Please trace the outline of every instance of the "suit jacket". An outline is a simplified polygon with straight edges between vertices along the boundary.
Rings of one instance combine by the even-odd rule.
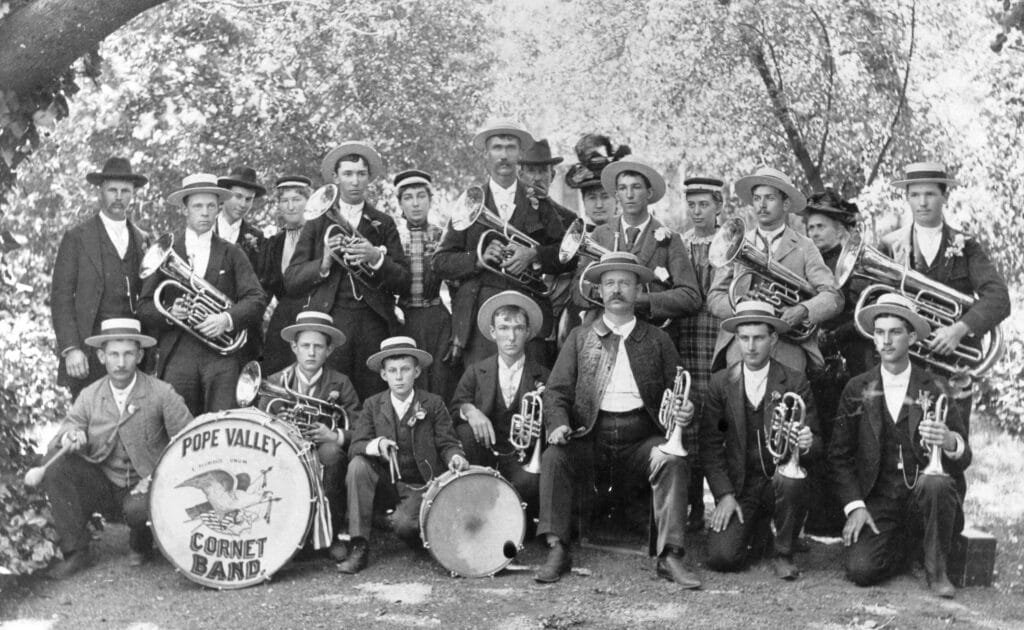
[[[451,407],[454,414],[465,404],[471,404],[490,419],[496,411],[495,404],[496,396],[499,390],[498,378],[498,355],[494,355],[469,366],[462,375],[455,392]],[[537,389],[538,383],[542,384],[547,382],[550,372],[547,368],[527,358],[525,362],[516,398],[517,404],[527,392]]]
[[[930,266],[926,263],[913,236],[912,225],[901,228],[883,238],[879,250],[890,256],[898,263],[910,267],[932,279],[969,296],[978,296],[974,304],[960,318],[971,330],[975,337],[980,337],[993,329],[1010,315],[1011,307],[1008,290],[1005,281],[976,239],[943,223],[942,239],[937,255]],[[955,242],[962,239],[962,253],[955,253]]]
[[[245,219],[241,219],[240,225],[238,234],[233,244],[239,247],[246,255],[254,268],[258,268],[261,256],[261,252],[265,244],[266,238],[262,230],[261,230]],[[220,237],[218,225],[220,224],[215,220],[213,229],[216,236]]]
[[[266,332],[267,346],[271,345],[271,339],[277,342],[282,328],[295,322],[296,315],[304,310],[310,294],[289,295],[286,291],[281,263],[286,232],[283,230],[264,240],[259,265],[256,270],[260,283],[267,294],[268,304],[273,297],[278,300]]]
[[[448,464],[455,455],[465,455],[453,429],[450,416],[443,400],[439,396],[416,388],[413,395],[414,400],[405,416],[397,419],[390,397],[390,389],[377,393],[366,400],[355,424],[353,440],[349,450],[350,457],[365,455],[367,444],[378,438],[386,438],[397,442],[397,422],[415,421],[412,432],[413,452],[419,470],[424,480],[429,480],[446,472]],[[425,414],[422,419],[415,419],[416,411],[421,406]]]
[[[842,393],[830,443],[828,457],[840,503],[844,506],[855,500],[863,500],[870,495],[879,478],[882,449],[880,441],[883,421],[889,423],[879,365],[850,380]],[[936,396],[941,393],[951,394],[946,381],[912,364],[906,403],[901,407],[899,420],[905,418],[909,424],[911,438],[916,445],[920,441],[918,426],[922,419],[922,409],[916,402],[919,391],[927,391]],[[965,451],[959,459],[951,460],[943,453],[942,460],[943,469],[954,477],[962,498],[965,489],[964,472],[971,462],[972,454],[958,405],[950,403],[946,420],[948,428],[960,435],[964,442]],[[911,459],[905,454],[908,478],[914,474],[910,469]]]
[[[110,377],[105,376],[83,389],[69,411],[51,445],[59,445],[61,436],[73,429],[82,429],[87,435],[87,445],[79,454],[87,461],[96,464],[102,463],[110,455],[117,437],[123,442],[133,469],[143,478],[151,474],[170,439],[193,419],[180,395],[169,384],[139,371],[134,387],[127,400],[124,413],[119,412],[109,385]]]
[[[824,262],[820,253],[809,238],[799,234],[787,225],[776,250],[772,255],[772,260],[809,282],[817,292],[815,296],[799,303],[807,309],[809,323],[819,324],[837,315],[842,311],[844,299],[836,284],[835,277]],[[717,269],[708,297],[708,307],[711,314],[721,319],[730,317],[734,314],[729,299],[729,287],[735,274],[747,268],[741,262]],[[821,366],[824,361],[817,343],[816,335],[800,344],[807,354],[810,363]],[[719,333],[714,352],[713,364],[720,364],[725,350],[731,342],[734,335],[723,330]],[[751,288],[749,274],[737,285],[737,291],[742,295]],[[756,230],[748,230],[745,236],[748,242],[756,243]]]
[[[338,429],[344,432],[344,444],[350,444],[352,437],[352,427],[359,413],[360,403],[357,393],[348,377],[337,371],[324,366],[322,375],[314,390],[310,395],[321,400],[328,400],[332,393],[336,394],[335,399],[345,410],[348,415],[348,426],[343,425],[344,420],[338,420]],[[274,385],[295,389],[295,364],[268,377],[267,381]],[[262,394],[258,402],[258,407],[266,412],[273,397]]]
[[[384,246],[387,252],[381,267],[372,273],[372,279],[380,284],[380,289],[368,288],[356,281],[356,286],[363,296],[366,304],[388,323],[393,333],[399,328],[395,312],[395,295],[407,292],[411,279],[409,262],[402,247],[394,220],[386,214],[375,209],[370,203],[366,201],[357,231],[375,246]],[[284,274],[284,284],[287,295],[296,297],[309,295],[309,309],[330,313],[334,304],[340,281],[348,282],[347,272],[335,262],[326,278],[321,277],[319,271],[324,251],[324,233],[334,220],[326,214],[312,221],[307,221],[303,228],[291,262]]]
[[[746,395],[742,362],[736,362],[728,368],[715,372],[711,377],[700,425],[700,457],[710,489],[717,500],[728,494],[739,495],[743,490],[747,472],[747,442]],[[771,359],[762,407],[764,435],[768,435],[770,430],[775,394],[796,393],[804,400],[806,407],[805,423],[813,433],[813,443],[807,454],[801,453],[801,461],[814,458],[824,453],[815,402],[806,376]],[[766,467],[771,465],[770,455],[764,451]]]
[[[84,339],[92,334],[99,311],[103,285],[102,256],[100,250],[100,243],[105,231],[102,220],[96,215],[68,231],[61,240],[54,265],[50,299],[52,320],[56,336],[56,352],[59,358],[58,384],[66,385],[68,380],[63,353],[68,348],[76,347],[85,351]],[[140,249],[144,253],[148,243],[147,235],[129,220],[127,224]],[[132,296],[133,302],[138,300],[137,294]]]
[[[210,257],[203,278],[235,303],[228,311],[233,321],[233,331],[246,330],[260,322],[267,303],[267,298],[251,265],[241,249],[213,235],[211,239]],[[153,298],[156,287],[166,278],[162,272],[154,274],[144,281],[139,309],[139,315],[144,331],[158,338],[156,365],[156,375],[161,376],[180,338],[188,333],[169,321],[156,309]],[[187,261],[184,232],[176,234],[173,250]],[[163,299],[170,304],[172,295],[168,295]]]

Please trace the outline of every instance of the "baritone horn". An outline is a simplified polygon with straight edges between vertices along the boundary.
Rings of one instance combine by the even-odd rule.
[[[374,279],[374,269],[367,263],[352,264],[346,260],[344,249],[359,240],[367,240],[358,232],[357,227],[350,224],[337,212],[329,216],[332,222],[327,226],[323,237],[324,247],[330,250],[330,257],[347,272],[355,300],[362,300],[362,295],[354,283],[358,282],[367,288],[378,289],[380,284]],[[306,202],[304,214],[305,221],[312,221],[327,213],[336,205],[340,191],[336,185],[328,184],[315,190]],[[333,236],[341,234],[342,244],[336,248],[330,248],[328,243]]]
[[[348,430],[350,426],[349,417],[343,406],[331,399],[323,399],[301,394],[286,385],[276,385],[262,378],[260,364],[256,361],[251,361],[242,368],[236,387],[236,403],[242,407],[251,406],[255,404],[259,396],[267,396],[271,399],[265,410],[268,414],[291,424],[301,431],[311,430],[318,424],[323,424],[332,430],[337,430],[340,419],[343,429]]]
[[[919,402],[923,411],[924,420],[936,421],[944,425],[946,424],[949,405],[947,394],[940,394],[933,402],[928,392],[922,391],[920,395]],[[928,445],[922,438],[921,443],[924,448],[929,451],[929,462],[920,474],[936,476],[950,476],[944,470],[942,464],[942,453],[940,445]]]
[[[246,343],[248,333],[243,329],[232,335],[226,332],[214,337],[209,337],[199,332],[196,328],[211,315],[228,312],[235,303],[212,284],[196,273],[184,259],[173,250],[174,239],[173,234],[165,233],[147,250],[141,262],[139,276],[143,280],[161,270],[168,278],[160,283],[154,291],[153,298],[155,309],[169,320],[219,354],[227,355],[239,349]],[[172,315],[173,303],[169,307],[162,302],[164,291],[175,288],[184,300],[187,314],[184,320]]]
[[[541,436],[543,428],[543,408],[542,395],[545,385],[540,385],[537,389],[524,394],[520,404],[520,411],[511,417],[509,442],[518,452],[519,461],[523,462],[531,443],[535,440],[534,449],[528,462],[522,466],[525,473],[539,474],[542,443]]]
[[[680,457],[686,457],[688,453],[683,445],[683,426],[678,425],[674,420],[673,410],[677,400],[688,401],[691,385],[691,376],[684,368],[677,366],[676,373],[672,389],[666,389],[663,395],[659,411],[659,421],[666,429],[666,443],[658,446],[663,453]]]
[[[787,392],[782,397],[781,401],[774,406],[769,433],[766,437],[766,448],[776,465],[788,456],[788,461],[777,470],[781,476],[793,479],[805,479],[808,473],[799,463],[800,451],[799,447],[795,442],[795,435],[805,426],[806,408],[804,400],[797,393]]]

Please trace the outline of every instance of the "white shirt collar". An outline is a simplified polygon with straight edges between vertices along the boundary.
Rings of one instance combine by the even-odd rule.
[[[914,228],[915,232],[920,235],[932,237],[936,237],[941,236],[943,228],[943,224],[933,227],[926,227],[915,223]]]
[[[770,231],[765,230],[759,226],[756,229],[757,232],[766,238],[770,241],[775,238],[779,237],[786,228],[786,224],[782,223],[784,224],[774,230]]]
[[[295,373],[296,381],[307,389],[317,385],[323,374],[323,367],[321,367],[308,381],[299,368],[295,367]]]
[[[186,228],[185,233],[186,246],[198,244],[207,247],[209,247],[212,242],[212,230],[208,230],[202,234],[198,234],[191,228]]]
[[[340,200],[338,206],[341,215],[351,226],[354,229],[358,229],[358,225],[362,217],[365,204],[365,200],[355,205],[348,204]]]
[[[393,393],[389,393],[391,402],[396,414],[396,418],[400,419],[405,415],[415,398],[415,392],[411,391],[409,394],[407,399],[403,401],[397,398]]]
[[[756,370],[749,368],[744,362],[743,369],[745,378],[749,378],[754,381],[766,379],[767,378],[770,365],[770,360],[761,368]]]
[[[133,378],[125,388],[119,389],[115,387],[112,380],[109,382],[111,391],[115,404],[120,412],[123,413],[125,409],[127,401],[131,394],[137,381],[137,371],[133,376]]]
[[[885,387],[889,387],[904,386],[910,383],[911,365],[908,361],[907,367],[902,372],[894,374],[888,371],[884,365],[880,365],[880,372],[884,388]]]
[[[638,236],[642,234],[651,221],[652,217],[648,212],[647,219],[639,225],[633,226],[627,224],[622,216],[619,217],[620,227],[622,234],[625,235],[627,229],[631,227],[635,227],[639,229]]]
[[[619,326],[617,326],[608,319],[606,315],[602,315],[602,318],[606,326],[613,332],[621,336],[623,340],[631,334],[635,327],[638,320],[634,317],[628,322]]]
[[[127,220],[117,220],[109,218],[106,214],[101,211],[99,214],[101,220],[108,232],[119,231],[123,231],[127,230]]]
[[[517,180],[514,180],[510,186],[506,187],[502,186],[492,178],[489,178],[488,184],[492,194],[495,198],[500,197],[505,197],[514,198],[516,192]]]
[[[762,368],[755,370],[751,369],[744,363],[743,367],[744,375],[744,389],[749,402],[756,408],[760,404],[764,397],[766,389],[766,385],[770,367],[770,360]]]
[[[498,357],[498,363],[500,369],[511,370],[521,370],[525,363],[525,353],[521,356],[511,364],[507,366],[505,361],[499,353]]]

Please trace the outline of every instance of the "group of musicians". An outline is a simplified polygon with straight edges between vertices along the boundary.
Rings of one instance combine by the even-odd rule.
[[[547,194],[560,158],[515,121],[493,121],[472,138],[489,176],[459,199],[445,230],[429,222],[435,192],[430,173],[408,169],[393,178],[400,218],[377,209],[366,197],[370,184],[385,173],[381,156],[366,142],[345,142],[328,152],[321,164],[322,189],[302,174],[282,175],[273,186],[279,229],[269,239],[246,218],[256,199],[269,194],[251,167],[236,168],[226,177],[190,174],[166,200],[184,210],[184,227],[170,236],[150,239],[130,221],[132,198],[148,181],[117,157],[86,178],[98,191],[99,213],[64,235],[54,265],[51,304],[60,362],[59,381],[76,399],[53,444],[43,484],[51,500],[64,558],[52,572],[65,576],[91,564],[87,519],[96,510],[122,511],[131,529],[131,564],[143,563],[152,552],[144,501],[155,462],[173,435],[198,414],[235,408],[241,366],[255,359],[277,387],[343,407],[351,426],[303,428],[323,467],[322,483],[336,530],[328,551],[343,573],[365,569],[377,491],[387,485],[396,507],[389,518],[396,534],[416,544],[423,488],[437,475],[475,465],[493,467],[520,492],[533,533],[550,548],[535,580],[554,583],[570,569],[574,511],[600,475],[629,500],[630,519],[650,524],[657,574],[688,590],[702,583],[684,557],[686,535],[708,526],[708,569],[733,572],[764,554],[781,579],[796,579],[801,530],[842,533],[849,579],[872,585],[922,556],[929,585],[940,597],[954,596],[944,565],[953,535],[963,527],[964,470],[969,463],[970,369],[985,359],[949,367],[965,348],[979,351],[1009,312],[1007,287],[977,240],[947,225],[942,209],[955,182],[937,163],[910,164],[895,185],[904,191],[914,221],[879,245],[895,266],[968,298],[964,308],[942,321],[933,306],[896,281],[868,304],[859,299],[872,276],[856,255],[858,208],[830,191],[806,198],[785,173],[766,167],[736,181],[734,190],[756,220],[752,229],[725,215],[723,180],[709,176],[685,180],[686,216],[693,227],[682,235],[661,224],[649,210],[667,191],[662,174],[605,136],[585,135],[564,181],[581,194],[582,219]],[[535,460],[511,438],[529,395],[542,401],[544,428]],[[709,518],[704,516],[704,479],[716,501]],[[794,213],[803,217],[807,236],[792,227]],[[441,299],[443,284],[451,295],[450,310]]]

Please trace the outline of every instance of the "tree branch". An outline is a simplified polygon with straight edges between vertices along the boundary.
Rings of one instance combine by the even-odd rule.
[[[906,101],[906,97],[916,40],[916,0],[911,2],[910,25],[910,40],[908,50],[907,63],[896,109],[889,127],[889,132],[869,175],[865,185],[870,186],[877,176],[887,153],[894,139],[895,131],[901,117]]]
[[[825,125],[820,142],[816,163],[817,169],[821,170],[828,140],[830,133],[831,117],[834,101],[834,88],[835,62],[832,50],[830,37],[826,23],[819,13],[813,7],[809,9],[821,28],[826,70],[828,78],[828,85],[826,93],[826,105],[824,117]]]

